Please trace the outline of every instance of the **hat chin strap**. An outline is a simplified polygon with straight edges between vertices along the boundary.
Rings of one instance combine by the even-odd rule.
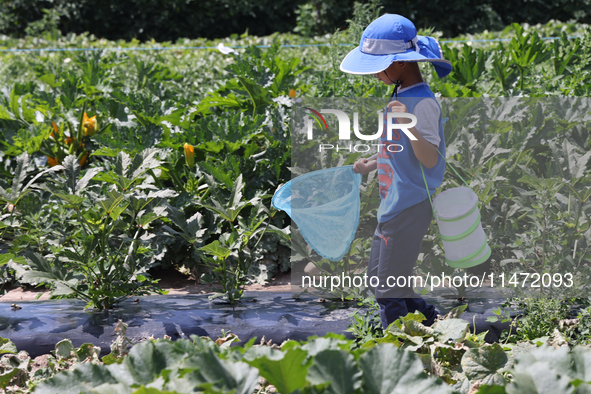
[[[393,97],[394,95],[397,100],[397,93],[398,89],[402,83],[400,80],[394,81],[391,79],[387,73],[387,69],[383,71],[385,72],[384,73],[391,83],[395,85],[393,94],[392,95]]]
[[[384,73],[388,79],[389,79],[391,83],[396,85],[400,83],[400,81],[398,81],[394,82],[389,76],[387,73],[387,69],[383,71],[385,72]]]

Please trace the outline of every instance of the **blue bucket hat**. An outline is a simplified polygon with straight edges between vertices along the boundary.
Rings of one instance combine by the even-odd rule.
[[[367,74],[376,74],[387,69],[393,62],[431,62],[440,78],[444,77],[451,72],[452,66],[450,62],[442,58],[442,50],[438,43],[433,37],[419,36],[413,23],[405,17],[395,14],[385,14],[374,21],[363,31],[359,47],[352,50],[341,63],[340,68],[343,72],[362,75]]]

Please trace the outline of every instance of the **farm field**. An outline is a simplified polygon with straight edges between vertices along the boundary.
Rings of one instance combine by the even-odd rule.
[[[20,39],[0,36],[0,266],[4,286],[45,286],[55,298],[79,298],[91,309],[108,310],[132,296],[164,293],[151,272],[177,271],[213,288],[210,299],[239,305],[247,284],[263,284],[297,264],[313,264],[320,276],[333,272],[358,275],[354,264],[368,259],[375,220],[377,178],[363,178],[359,232],[344,260],[334,263],[315,255],[290,224],[289,215],[272,207],[271,196],[305,165],[312,170],[353,163],[362,153],[315,155],[311,147],[292,138],[293,114],[300,100],[389,97],[391,92],[375,78],[341,73],[339,63],[375,15],[372,10],[359,10],[346,30],[311,39],[288,33],[261,37],[245,35],[216,40],[180,40],[174,43],[109,41],[86,35],[45,35]],[[505,278],[515,292],[490,320],[509,322],[508,308],[521,313],[497,343],[489,344],[461,318],[465,303],[428,328],[421,314],[410,314],[382,331],[376,306],[362,287],[347,291],[316,290],[326,299],[356,300],[360,306],[349,327],[354,340],[337,334],[274,345],[252,341],[243,346],[230,346],[239,339],[230,333],[222,338],[160,339],[135,344],[129,351],[123,321],[109,355],[103,357],[91,343],[76,347],[66,338],[41,363],[19,352],[7,337],[0,345],[0,388],[11,393],[169,393],[200,392],[360,393],[371,392],[546,393],[589,392],[591,383],[589,375],[591,311],[588,296],[591,263],[591,31],[587,25],[552,22],[536,26],[512,24],[501,31],[447,38],[439,37],[445,58],[451,61],[455,71],[440,81],[428,64],[420,67],[448,118],[445,128],[448,168],[441,190],[462,185],[465,180],[478,196],[482,226],[492,253],[485,269],[490,278]],[[416,271],[420,275],[462,275],[465,270],[448,267],[434,223],[424,240]],[[451,289],[454,298],[470,303],[470,289],[460,285]],[[521,284],[524,273],[543,284],[528,293]]]

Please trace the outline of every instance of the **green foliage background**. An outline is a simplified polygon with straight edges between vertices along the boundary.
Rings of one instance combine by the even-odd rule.
[[[73,2],[66,0],[8,0],[0,3],[0,33],[16,36],[39,33],[44,30],[59,29],[63,34],[88,32],[98,37],[110,39],[172,41],[182,38],[195,38],[199,37],[216,38],[247,32],[254,35],[266,35],[276,32],[295,31],[304,35],[310,35],[330,33],[347,27],[347,20],[354,15],[354,0],[336,1],[305,0],[289,1],[258,0],[254,1],[224,0],[135,0],[119,1],[107,0],[98,2],[87,0]],[[464,0],[447,1],[443,0],[430,1],[424,0],[412,1],[382,0],[378,3],[384,7],[384,12],[401,14],[413,20],[418,28],[432,28],[449,37],[486,30],[498,30],[511,23],[546,24],[550,19],[591,23],[591,2],[587,0],[520,0],[509,2],[498,0],[490,0],[474,3]]]

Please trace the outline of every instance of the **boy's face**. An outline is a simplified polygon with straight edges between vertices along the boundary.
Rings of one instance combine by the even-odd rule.
[[[374,75],[382,82],[387,85],[391,85],[398,80],[400,80],[406,64],[405,62],[394,62],[385,70]]]

